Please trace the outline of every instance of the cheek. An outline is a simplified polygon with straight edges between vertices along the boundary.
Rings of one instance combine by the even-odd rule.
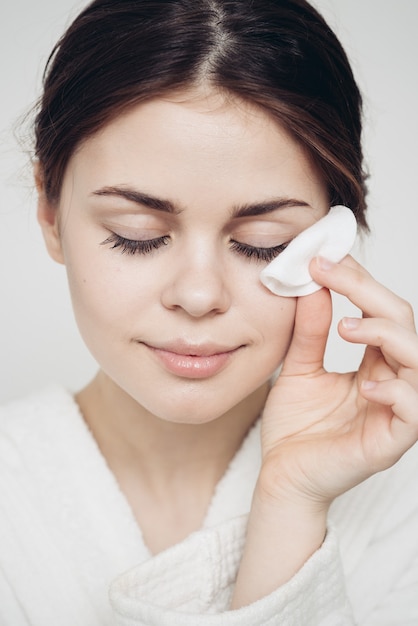
[[[292,335],[294,323],[296,307],[296,298],[285,298],[273,296],[273,299],[278,301],[272,302],[270,307],[266,307],[264,337],[267,344],[287,349]]]
[[[257,296],[253,301],[252,305],[248,305],[247,311],[251,311],[251,317],[246,320],[254,328],[257,335],[257,341],[261,348],[265,359],[271,364],[279,364],[282,360],[288,348],[292,335],[296,309],[296,298],[291,298],[279,297],[269,293],[265,288],[261,287]]]
[[[69,271],[68,276],[74,311],[79,323],[89,324],[93,327],[105,327],[106,332],[112,333],[112,328],[124,328],[128,334],[131,322],[140,320],[141,315],[150,304],[153,296],[149,289],[138,283],[125,284],[126,276],[122,274],[106,273],[101,272],[96,277],[93,272],[83,273],[80,277]]]
[[[103,248],[93,254],[89,252],[94,246],[82,246],[80,241],[76,249],[72,246],[67,246],[65,251],[67,275],[75,316],[81,332],[86,342],[90,343],[104,334],[110,336],[116,332],[129,335],[133,324],[139,322],[142,312],[155,300],[155,274],[150,276],[140,268],[134,259],[122,256],[118,260],[116,255]]]

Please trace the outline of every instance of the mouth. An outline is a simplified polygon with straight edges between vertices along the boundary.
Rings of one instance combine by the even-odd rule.
[[[243,347],[242,345],[235,347],[225,346],[212,343],[198,344],[193,344],[181,341],[177,341],[160,344],[152,344],[141,342],[167,371],[177,376],[184,378],[200,379],[212,377],[224,369],[237,352]]]

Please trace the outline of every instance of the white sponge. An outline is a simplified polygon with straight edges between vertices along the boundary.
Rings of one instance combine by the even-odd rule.
[[[264,268],[260,275],[261,282],[272,292],[277,295],[293,297],[308,295],[320,289],[322,286],[313,281],[309,273],[309,264],[314,257],[321,256],[333,262],[340,262],[350,251],[354,243],[357,232],[357,223],[353,212],[345,206],[334,206],[329,210],[328,214],[295,237],[283,252]]]

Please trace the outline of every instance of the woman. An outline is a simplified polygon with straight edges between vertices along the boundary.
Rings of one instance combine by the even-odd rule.
[[[260,283],[259,272],[301,232],[327,214],[330,205],[346,204],[365,229],[365,191],[361,144],[361,99],[344,51],[321,17],[304,0],[117,2],[97,0],[76,19],[51,55],[36,123],[35,177],[39,196],[38,216],[50,256],[66,266],[75,313],[83,338],[99,365],[98,375],[74,398],[63,389],[50,390],[5,408],[2,417],[2,535],[9,540],[1,558],[0,616],[5,624],[351,624],[412,623],[418,616],[414,585],[418,572],[415,524],[418,506],[413,479],[418,460],[414,444],[418,436],[418,344],[411,307],[378,283],[349,255],[338,265],[317,257],[310,265],[310,274],[324,289],[303,298],[276,297]],[[346,296],[363,311],[363,318],[342,319],[338,329],[344,340],[368,345],[358,372],[341,375],[324,371],[323,358],[331,317],[330,289]],[[407,549],[399,549],[399,534],[410,539]]]

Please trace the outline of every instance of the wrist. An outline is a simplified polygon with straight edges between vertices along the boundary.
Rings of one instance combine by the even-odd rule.
[[[324,503],[320,503],[293,493],[283,493],[282,497],[274,498],[270,496],[266,497],[264,492],[255,487],[248,525],[249,532],[259,535],[263,534],[269,541],[276,542],[281,537],[287,536],[292,538],[292,544],[297,543],[302,550],[312,553],[321,546],[326,535],[327,519],[329,506]],[[281,538],[279,543],[283,546]]]
[[[309,499],[298,497],[287,497],[279,498],[265,497],[265,493],[258,486],[255,490],[247,527],[246,543],[233,597],[231,608],[237,608],[255,601],[269,594],[290,580],[304,564],[323,544],[326,534],[328,507],[318,506]]]
[[[303,481],[295,479],[296,471],[292,471],[277,459],[277,455],[271,456],[267,455],[264,459],[256,485],[254,496],[254,503],[264,510],[290,510],[299,511],[301,515],[311,517],[326,518],[332,500],[326,495],[322,494],[309,482],[309,478]]]

